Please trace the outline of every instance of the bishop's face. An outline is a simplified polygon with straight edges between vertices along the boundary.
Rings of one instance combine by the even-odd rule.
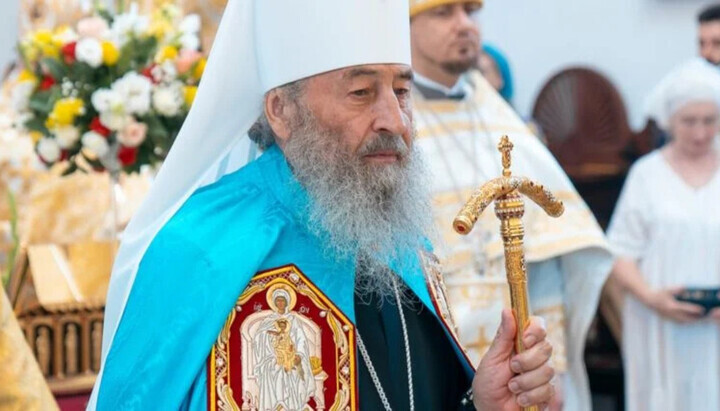
[[[308,230],[319,238],[330,255],[341,257],[372,256],[374,261],[363,266],[359,276],[367,279],[360,288],[385,293],[392,289],[391,278],[384,268],[388,261],[396,261],[400,251],[423,248],[431,222],[431,214],[426,189],[427,179],[418,148],[414,146],[410,94],[412,76],[410,66],[393,64],[356,66],[321,74],[280,90],[269,92],[265,104],[268,121],[296,179],[307,190],[309,202],[299,213]]]
[[[410,67],[403,65],[364,65],[334,71],[308,79],[305,90],[304,101],[307,107],[313,114],[319,125],[336,133],[349,152],[359,155],[364,163],[379,166],[397,163],[408,152],[390,148],[364,150],[372,140],[384,135],[400,137],[408,149],[412,144],[412,112],[410,102],[410,92],[412,76]]]

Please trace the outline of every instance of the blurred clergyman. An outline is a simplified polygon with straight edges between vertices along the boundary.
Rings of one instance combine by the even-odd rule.
[[[720,4],[715,4],[704,9],[698,16],[699,29],[698,30],[699,52],[702,57],[713,65],[720,65]]]
[[[431,186],[437,229],[444,241],[436,249],[442,260],[450,307],[457,321],[460,341],[476,363],[487,352],[502,309],[510,305],[505,271],[502,240],[499,235],[499,223],[491,211],[484,213],[473,232],[464,238],[453,232],[451,222],[473,191],[486,181],[501,175],[502,169],[496,145],[503,134],[509,135],[514,143],[512,173],[539,180],[564,201],[566,208],[565,216],[557,220],[552,219],[536,206],[526,201],[525,227],[530,299],[534,313],[544,318],[547,324],[548,339],[553,342],[554,351],[553,364],[560,375],[554,383],[558,394],[550,405],[551,410],[565,409],[576,411],[590,410],[590,398],[583,358],[585,336],[594,314],[600,290],[611,268],[612,259],[602,233],[591,213],[551,154],[489,82],[474,68],[481,49],[480,35],[476,16],[481,10],[483,0],[410,0],[412,63],[414,71],[413,113],[417,131],[417,144],[425,155],[433,175]]]

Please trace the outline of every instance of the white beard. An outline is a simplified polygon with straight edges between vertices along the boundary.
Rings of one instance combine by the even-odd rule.
[[[404,271],[402,253],[416,252],[425,246],[426,239],[431,237],[432,215],[427,188],[429,179],[419,149],[408,148],[400,136],[376,135],[355,153],[351,153],[342,142],[340,133],[322,127],[308,111],[300,114],[283,150],[296,178],[307,191],[310,200],[306,210],[301,210],[307,217],[307,229],[319,238],[326,239],[324,252],[336,257],[361,256],[355,289],[361,294],[376,293],[384,297],[393,296],[393,277],[388,275],[387,264],[393,260],[399,271]],[[395,150],[401,154],[397,162],[389,165],[366,164],[362,159],[365,154],[388,149]]]

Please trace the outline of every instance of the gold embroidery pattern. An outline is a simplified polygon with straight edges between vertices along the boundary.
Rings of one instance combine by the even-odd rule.
[[[211,410],[231,411],[267,409],[278,410],[353,410],[357,407],[356,383],[355,332],[353,324],[294,266],[286,266],[256,275],[238,299],[214,346],[209,359],[209,406]],[[234,389],[240,388],[242,392],[234,393]],[[242,381],[234,381],[240,375]]]
[[[463,346],[460,342],[459,331],[448,304],[446,288],[445,286],[439,261],[435,255],[427,252],[421,252],[420,256],[428,287],[432,301],[442,322],[462,352],[468,364],[472,364]]]

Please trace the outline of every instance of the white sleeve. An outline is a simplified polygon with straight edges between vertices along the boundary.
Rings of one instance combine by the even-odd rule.
[[[614,211],[607,233],[613,253],[619,257],[628,257],[637,260],[643,255],[647,246],[649,223],[648,215],[650,203],[645,185],[647,181],[643,177],[643,173],[636,167],[632,167],[629,173]]]

